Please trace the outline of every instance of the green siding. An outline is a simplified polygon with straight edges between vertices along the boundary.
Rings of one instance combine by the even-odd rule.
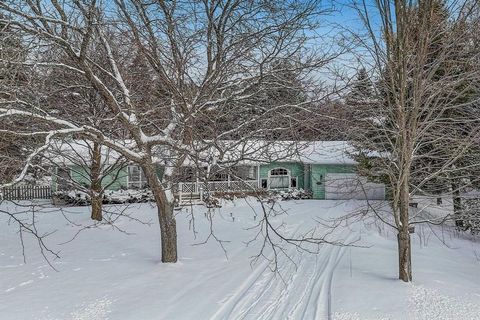
[[[128,173],[127,168],[120,168],[117,170],[111,170],[111,172],[102,179],[102,187],[108,186],[108,190],[117,190],[128,187],[127,186]],[[89,169],[79,166],[71,166],[71,176],[73,180],[82,185],[86,186],[90,185]]]
[[[284,168],[290,171],[291,177],[297,177],[297,188],[311,189],[314,199],[325,199],[325,189],[324,180],[327,173],[355,173],[355,165],[327,165],[319,164],[305,165],[301,163],[291,162],[274,162],[269,164],[260,165],[259,175],[260,179],[267,179],[270,170],[277,168]],[[113,172],[103,179],[102,185],[112,184],[107,189],[114,190],[118,190],[123,188],[127,188],[128,176],[128,171],[126,166]],[[70,173],[75,182],[88,186],[90,181],[88,170],[80,166],[71,166]],[[163,168],[158,165],[156,169],[159,176],[163,175]],[[56,177],[52,178],[52,187],[55,192],[56,186]]]
[[[108,190],[116,190],[123,189],[127,188],[128,175],[128,171],[126,167],[123,167],[116,170],[112,170],[109,174],[102,179],[102,187],[108,186]],[[70,175],[73,181],[78,184],[85,186],[89,186],[90,184],[89,169],[77,165],[73,165],[75,166],[70,166]],[[56,191],[56,177],[53,177],[52,182],[52,187],[53,191]]]
[[[127,167],[123,167],[113,172],[112,172],[103,179],[102,184],[104,186],[111,184],[107,189],[112,190],[127,189],[128,173]]]
[[[310,182],[312,194],[314,199],[325,199],[325,177],[327,173],[355,173],[355,165],[332,165],[312,164],[311,167]]]
[[[291,177],[297,177],[297,188],[304,188],[304,166],[302,163],[286,162],[273,162],[273,163],[262,165],[260,167],[260,179],[267,179],[269,171],[276,168],[284,168],[290,171]]]
[[[163,178],[164,170],[165,170],[164,166],[158,165],[156,165],[156,172],[157,176],[161,179]]]

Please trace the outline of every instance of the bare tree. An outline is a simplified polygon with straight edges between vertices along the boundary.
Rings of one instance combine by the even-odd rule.
[[[412,194],[430,195],[448,190],[449,177],[469,167],[478,167],[476,162],[467,163],[460,161],[479,143],[478,112],[474,106],[479,97],[464,99],[467,92],[478,92],[480,76],[478,68],[471,62],[478,61],[479,49],[473,50],[468,35],[471,26],[466,26],[474,7],[464,0],[451,3],[436,0],[412,1],[375,1],[374,10],[364,1],[356,5],[369,36],[365,39],[358,38],[365,46],[370,54],[364,63],[374,65],[371,72],[376,84],[370,109],[360,111],[356,129],[353,133],[353,141],[358,149],[357,157],[362,165],[362,173],[386,183],[390,196],[392,219],[380,218],[398,232],[399,278],[407,282],[412,280],[410,229],[417,223],[441,223],[450,217],[436,219],[423,219],[411,211],[409,204]]]
[[[228,1],[168,2],[164,1],[116,0],[107,4],[99,1],[6,1],[0,2],[1,23],[6,23],[28,40],[31,48],[27,64],[46,73],[61,70],[93,90],[110,112],[102,125],[80,122],[69,116],[68,112],[52,112],[42,104],[42,99],[23,100],[19,96],[0,99],[0,120],[20,117],[29,122],[38,121],[48,124],[45,130],[11,130],[13,134],[41,136],[44,143],[28,155],[26,168],[31,164],[31,160],[44,151],[55,137],[77,135],[110,148],[142,167],[157,204],[161,237],[163,262],[177,262],[177,244],[176,225],[173,209],[175,197],[175,179],[181,167],[188,163],[221,163],[223,155],[230,149],[238,150],[239,145],[253,138],[257,139],[285,129],[292,122],[279,120],[305,111],[307,106],[318,99],[317,95],[307,94],[303,100],[264,107],[257,105],[269,87],[286,88],[298,86],[275,76],[282,72],[294,72],[306,79],[337,56],[338,53],[317,51],[306,31],[317,26],[322,10],[319,1]],[[138,86],[138,77],[133,77],[129,67],[133,62],[132,51],[140,58],[147,72],[142,86]],[[114,134],[104,126],[106,122],[122,131],[124,135]],[[247,119],[240,116],[257,107],[257,112]],[[218,141],[234,138],[237,143],[223,144]],[[271,68],[280,61],[289,61],[283,67]],[[45,49],[58,53],[45,58]],[[13,182],[21,180],[24,176],[24,170]],[[100,63],[98,56],[105,56],[105,63]],[[149,87],[149,92],[142,91],[138,87]],[[154,99],[147,99],[144,94],[151,94]],[[279,112],[288,109],[288,114]],[[216,152],[205,152],[214,148]]]
[[[88,201],[91,206],[91,220],[102,221],[103,217],[102,213],[105,191],[124,177],[125,160],[118,153],[100,145],[97,141],[73,140],[54,140],[42,158],[43,163],[42,167],[46,167],[56,180],[56,190],[59,194],[73,190],[84,192],[88,195]]]

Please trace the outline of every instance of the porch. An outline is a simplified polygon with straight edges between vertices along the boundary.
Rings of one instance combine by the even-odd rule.
[[[178,189],[179,203],[191,202],[196,200],[203,201],[204,197],[208,196],[209,194],[216,193],[252,192],[260,188],[259,180],[231,180],[229,179],[225,181],[211,181],[203,182],[199,181],[193,182],[178,182]]]

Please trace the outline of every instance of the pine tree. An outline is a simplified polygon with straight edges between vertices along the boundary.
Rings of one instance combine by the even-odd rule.
[[[372,82],[370,78],[366,69],[362,67],[359,69],[354,82],[351,90],[347,96],[346,100],[346,104],[351,107],[359,107],[363,108],[373,101],[374,91]]]

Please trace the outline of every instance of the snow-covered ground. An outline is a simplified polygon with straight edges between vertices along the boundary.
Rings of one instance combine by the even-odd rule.
[[[41,256],[33,238],[24,238],[27,262],[23,262],[21,243],[15,225],[8,225],[6,216],[0,214],[0,319],[142,319],[334,319],[343,320],[366,319],[480,319],[480,244],[473,239],[460,236],[451,230],[426,227],[418,228],[413,236],[413,257],[414,283],[406,284],[397,280],[396,238],[392,231],[373,223],[357,222],[337,229],[330,237],[348,242],[358,240],[355,247],[323,246],[317,256],[286,247],[294,263],[281,258],[278,273],[271,273],[269,261],[261,259],[251,266],[251,257],[259,253],[261,241],[245,244],[255,236],[256,229],[248,229],[258,223],[259,205],[254,201],[236,200],[213,212],[213,225],[227,252],[228,260],[221,246],[212,238],[205,244],[198,245],[208,237],[210,226],[204,215],[206,208],[194,206],[196,235],[192,231],[190,208],[177,212],[179,249],[179,263],[162,265],[159,261],[159,231],[155,219],[155,209],[149,204],[130,205],[126,210],[137,219],[153,222],[151,226],[126,218],[119,218],[116,225],[125,233],[106,225],[82,231],[73,241],[69,241],[81,227],[90,224],[88,207],[69,208],[64,211],[70,223],[55,209],[49,208],[36,213],[39,230],[45,232],[58,230],[46,239],[49,248],[60,252],[61,259],[50,261],[58,271],[54,271]],[[298,234],[313,227],[317,219],[339,216],[362,205],[359,201],[342,202],[303,200],[280,203],[289,213],[273,219],[275,223],[285,222],[284,234]],[[15,206],[4,203],[0,209],[20,210]]]

